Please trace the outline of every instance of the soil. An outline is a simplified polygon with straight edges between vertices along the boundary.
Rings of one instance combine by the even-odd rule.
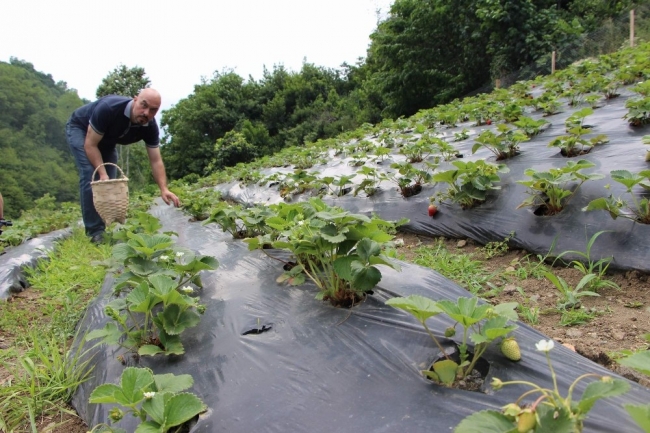
[[[518,279],[512,274],[527,253],[521,250],[509,250],[504,255],[486,259],[481,246],[470,240],[443,239],[446,249],[452,253],[471,254],[474,260],[481,261],[490,273],[502,275],[491,281],[499,290],[491,290],[488,301],[494,304],[515,301],[528,306],[540,308],[538,324],[528,324],[558,342],[612,371],[644,386],[650,387],[650,378],[616,363],[612,357],[618,352],[648,348],[648,342],[642,337],[650,332],[650,282],[647,275],[635,271],[621,272],[609,271],[606,278],[618,284],[620,290],[608,288],[599,291],[600,297],[581,297],[580,301],[585,310],[596,316],[586,323],[573,326],[564,326],[560,324],[561,313],[556,308],[560,293],[548,279]],[[411,262],[416,258],[415,250],[420,246],[433,245],[438,239],[400,232],[396,238],[404,240],[404,246],[398,249],[398,254],[404,254],[403,260]],[[579,270],[562,266],[554,266],[551,273],[562,278],[574,288],[583,276]]]

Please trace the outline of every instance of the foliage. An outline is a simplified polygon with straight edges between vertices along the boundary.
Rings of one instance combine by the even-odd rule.
[[[319,288],[317,298],[328,300],[335,305],[352,305],[381,280],[381,273],[377,266],[382,265],[396,269],[400,268],[384,254],[393,236],[389,233],[397,225],[376,217],[371,218],[329,206],[319,199],[313,198],[306,202],[291,204],[280,203],[269,207],[274,214],[265,219],[266,224],[272,231],[269,235],[246,239],[250,249],[262,249],[265,253],[264,246],[270,244],[273,248],[289,250],[297,261],[287,266],[287,270],[277,281],[300,286],[308,278]]]
[[[635,353],[631,353],[621,359],[617,360],[620,364],[638,371],[650,377],[650,348],[645,348],[647,349]],[[627,404],[623,406],[634,420],[646,433],[650,433],[650,405],[637,405]],[[650,334],[644,334],[646,341],[650,343]]]
[[[614,397],[623,394],[629,390],[630,386],[626,381],[590,373],[584,374],[574,380],[568,390],[566,397],[562,396],[558,387],[556,375],[551,363],[549,351],[555,346],[552,340],[542,340],[536,345],[538,350],[545,352],[553,383],[553,389],[544,388],[532,382],[519,380],[503,382],[497,378],[492,379],[492,388],[497,391],[504,386],[517,385],[524,385],[532,389],[523,394],[514,402],[503,407],[502,411],[488,410],[477,412],[467,417],[456,426],[453,433],[470,433],[523,432],[534,432],[577,433],[582,432],[584,420],[597,401],[604,398]],[[590,383],[585,387],[580,400],[574,400],[574,390],[579,382],[590,377],[598,378],[598,381]],[[529,407],[522,404],[525,398],[539,393],[538,397]]]
[[[633,173],[627,170],[614,170],[610,172],[610,177],[615,181],[623,185],[626,189],[625,193],[630,195],[631,201],[629,202],[620,197],[614,197],[611,195],[607,197],[600,197],[591,201],[583,210],[585,211],[602,210],[606,210],[613,219],[620,217],[629,219],[633,221],[645,224],[650,224],[650,203],[647,197],[637,198],[632,189],[638,185],[646,189],[650,189],[650,170],[643,170],[637,173]]]
[[[36,431],[36,421],[42,417],[57,418],[70,411],[66,405],[79,382],[85,379],[87,363],[80,358],[81,352],[69,349],[69,341],[75,334],[75,329],[88,304],[96,295],[104,279],[105,270],[93,263],[108,256],[108,247],[94,247],[83,232],[83,228],[76,228],[71,236],[58,243],[53,251],[48,254],[47,260],[39,260],[34,268],[25,268],[31,293],[28,309],[25,302],[0,302],[0,327],[7,349],[0,352],[0,363],[9,375],[4,377],[3,384],[0,388],[0,431]]]
[[[150,87],[150,80],[146,75],[144,68],[136,67],[128,68],[122,64],[109,73],[101,82],[96,91],[96,96],[98,99],[104,96],[111,95],[118,95],[130,97],[135,97],[142,89]]]
[[[266,233],[266,219],[274,214],[265,206],[258,206],[250,208],[244,208],[240,205],[230,205],[225,202],[220,202],[214,209],[204,224],[215,223],[220,225],[223,231],[231,234],[234,238],[239,239],[257,236]]]
[[[604,135],[600,134],[589,139],[582,137],[592,132],[592,128],[584,126],[583,122],[585,117],[593,113],[593,108],[587,107],[575,112],[564,121],[569,134],[554,139],[549,143],[549,147],[559,147],[563,156],[571,157],[581,155],[589,152],[593,146],[608,142],[608,138]]]
[[[582,184],[589,180],[593,180],[602,179],[604,176],[600,174],[585,174],[580,172],[581,170],[593,167],[594,163],[584,160],[576,161],[568,161],[564,167],[560,168],[552,168],[547,171],[537,171],[531,168],[527,169],[524,173],[532,179],[530,180],[520,180],[516,182],[528,187],[530,197],[524,200],[516,209],[529,206],[534,207],[540,207],[544,209],[543,215],[554,215],[561,211]],[[571,192],[569,185],[574,182],[578,184]]]
[[[510,320],[517,321],[517,314],[515,310],[517,303],[510,303],[500,304],[493,307],[489,304],[478,304],[478,297],[468,298],[460,297],[454,302],[447,300],[434,301],[428,298],[418,295],[411,295],[407,297],[398,297],[387,300],[386,304],[406,311],[413,315],[424,327],[426,331],[443,354],[446,359],[433,363],[433,370],[421,371],[424,375],[439,383],[450,386],[457,380],[462,380],[473,371],[476,364],[492,342],[499,338],[503,338],[516,329],[517,325],[507,325]],[[443,313],[447,315],[459,325],[462,329],[462,339],[459,345],[460,357],[460,363],[456,363],[447,356],[444,349],[426,324],[426,320],[431,317]],[[468,339],[474,343],[473,354],[469,352]]]
[[[73,110],[82,105],[82,101],[74,89],[68,89],[66,82],[56,82],[49,76],[35,70],[33,65],[12,57],[9,63],[0,62],[0,156],[0,182],[4,203],[5,218],[15,220],[21,212],[34,207],[34,200],[48,193],[58,202],[75,201],[78,194],[78,181],[72,156],[69,150],[65,135],[65,124]]]
[[[212,188],[202,189],[180,183],[169,188],[180,198],[182,210],[192,216],[194,220],[201,221],[206,220],[210,215],[212,211],[221,201],[221,192]]]
[[[642,126],[650,122],[650,95],[642,98],[632,98],[627,100],[625,105],[628,110],[624,118],[627,119],[632,126]]]
[[[433,171],[437,165],[437,162],[433,163],[425,163],[424,168],[420,169],[408,162],[404,162],[402,163],[392,163],[390,167],[396,170],[396,172],[391,172],[386,175],[386,178],[397,185],[402,196],[406,198],[419,194],[422,189],[422,185],[429,182],[431,179],[431,171]]]
[[[482,266],[482,262],[473,259],[471,255],[453,253],[446,249],[441,238],[432,247],[422,246],[415,250],[416,256],[414,261],[416,264],[434,269],[443,276],[454,281],[475,295],[479,293],[487,287],[495,286],[490,282],[496,275],[496,273],[489,273],[487,269]]]
[[[595,277],[590,279],[587,287],[593,290],[597,290],[606,287],[620,290],[620,287],[614,282],[605,279],[605,275],[613,257],[604,257],[596,261],[592,260],[591,250],[596,240],[604,231],[595,232],[587,243],[585,252],[572,250],[566,251],[558,255],[554,261],[561,260],[563,256],[570,255],[576,256],[580,259],[572,260],[569,264],[581,272],[584,276],[595,275]]]
[[[42,336],[35,332],[27,337],[33,344],[29,351],[18,358],[18,365],[2,364],[8,371],[11,378],[0,387],[0,430],[10,432],[15,431],[19,426],[29,423],[32,431],[36,431],[36,419],[46,414],[54,412],[52,406],[70,401],[74,392],[78,386],[87,380],[92,370],[91,358],[87,357],[87,353],[82,353],[79,348],[72,350],[67,349],[66,337],[55,337],[51,335]]]
[[[127,228],[123,231],[128,241],[113,246],[113,258],[126,269],[116,278],[115,295],[120,296],[107,303],[104,313],[114,321],[106,324],[104,328],[90,332],[87,336],[88,340],[99,339],[106,344],[116,344],[139,355],[174,354],[183,354],[184,350],[179,336],[185,329],[195,326],[200,320],[199,313],[205,309],[196,298],[189,296],[195,289],[189,285],[202,286],[199,274],[202,270],[212,270],[217,268],[218,262],[212,257],[196,255],[190,251],[174,247],[170,236],[156,233],[159,226],[154,222],[148,226],[144,233],[137,233]]]
[[[19,245],[28,240],[40,234],[49,233],[56,230],[72,226],[77,223],[80,218],[79,204],[65,203],[55,203],[55,197],[45,194],[44,196],[34,201],[34,208],[24,211],[19,219],[12,221],[13,225],[2,229],[2,236],[0,239],[0,253],[6,247]]]
[[[141,368],[127,367],[123,372],[120,378],[120,384],[102,384],[95,388],[90,396],[90,403],[116,404],[125,408],[127,413],[140,419],[140,423],[135,430],[136,433],[157,432],[167,432],[174,427],[180,426],[206,410],[205,404],[193,393],[181,392],[193,386],[193,378],[189,375],[159,374],[155,376],[149,368]],[[109,417],[112,423],[117,423],[125,416],[124,411],[118,407],[114,407],[110,412]],[[94,427],[92,432],[123,432],[125,431],[101,424]]]
[[[501,241],[495,241],[486,243],[481,249],[483,253],[486,260],[496,257],[502,256],[506,254],[509,250],[509,243],[512,237],[514,237],[515,233],[516,232],[512,231]]]
[[[444,192],[439,192],[435,198],[441,202],[447,199],[459,204],[465,210],[485,201],[487,191],[500,189],[500,186],[494,184],[500,181],[499,173],[505,173],[510,170],[503,164],[498,165],[485,162],[484,160],[479,160],[475,161],[455,161],[451,163],[457,168],[441,172],[435,173],[431,179],[435,182],[441,182],[449,184],[448,189]]]
[[[484,147],[494,153],[497,161],[513,157],[519,153],[519,144],[530,139],[524,132],[512,128],[505,124],[498,124],[497,129],[498,133],[496,134],[490,130],[485,130],[475,139],[475,143],[472,148],[472,153],[475,153],[480,147]]]
[[[583,290],[588,287],[589,287],[590,283],[598,275],[591,273],[583,276],[582,278],[575,288],[570,287],[563,278],[556,276],[549,272],[545,272],[546,277],[557,289],[560,293],[560,298],[558,301],[558,308],[562,310],[567,309],[574,309],[580,307],[580,298],[586,296],[601,296],[594,291]]]

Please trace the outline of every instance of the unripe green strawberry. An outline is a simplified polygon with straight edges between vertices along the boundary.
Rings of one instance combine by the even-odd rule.
[[[507,338],[503,340],[500,346],[501,350],[505,357],[512,361],[519,361],[521,358],[521,352],[518,344],[516,340],[512,338]]]
[[[444,333],[445,337],[449,338],[454,336],[456,332],[455,327],[451,326],[447,328],[446,328]]]
[[[535,428],[537,422],[536,417],[534,410],[530,409],[525,409],[517,416],[517,429],[518,433],[527,433]]]

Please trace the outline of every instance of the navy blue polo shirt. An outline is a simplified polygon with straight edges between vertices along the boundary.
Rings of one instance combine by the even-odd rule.
[[[147,146],[154,148],[159,146],[159,129],[155,118],[144,125],[132,124],[130,120],[130,115],[133,98],[114,95],[109,95],[81,107],[74,111],[70,119],[71,125],[87,130],[89,124],[98,134],[104,136],[99,143],[100,146],[113,146],[117,144],[131,144],[143,140]]]

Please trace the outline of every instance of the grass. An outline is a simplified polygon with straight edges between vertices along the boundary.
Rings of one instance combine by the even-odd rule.
[[[490,282],[495,278],[496,274],[488,272],[483,266],[482,261],[474,260],[470,254],[457,254],[449,252],[446,248],[442,239],[441,239],[431,246],[422,246],[414,250],[416,256],[413,263],[433,269],[445,277],[454,281],[475,295],[485,291],[487,287],[494,288],[494,285]]]
[[[59,419],[66,414],[75,414],[67,406],[77,385],[84,381],[90,371],[86,362],[80,362],[80,352],[71,353],[69,345],[75,331],[75,326],[86,310],[89,302],[98,293],[105,275],[105,269],[95,263],[109,258],[110,246],[93,246],[80,229],[75,229],[71,237],[60,242],[45,261],[40,261],[34,269],[26,271],[30,286],[29,297],[16,297],[10,302],[0,303],[0,334],[8,348],[0,351],[0,431],[35,432],[40,418]]]

